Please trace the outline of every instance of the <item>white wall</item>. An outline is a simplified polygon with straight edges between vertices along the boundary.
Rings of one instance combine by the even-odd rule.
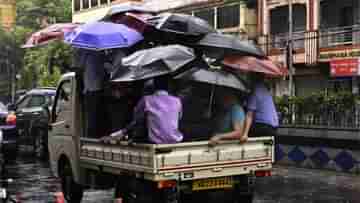
[[[181,7],[189,5],[196,3],[203,2],[207,2],[210,0],[144,0],[145,5],[146,4],[153,9],[160,11],[165,10]]]

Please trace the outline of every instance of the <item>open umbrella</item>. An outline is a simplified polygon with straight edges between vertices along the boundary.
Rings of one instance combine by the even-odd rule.
[[[235,73],[219,69],[215,69],[211,68],[212,69],[192,69],[185,72],[177,76],[176,75],[176,79],[189,80],[204,83],[212,84],[218,86],[228,87],[231,88],[245,92],[248,92],[249,90],[243,80],[235,74]]]
[[[152,25],[158,29],[158,30],[180,34],[191,35],[203,35],[216,32],[216,30],[206,21],[200,18],[193,16],[184,14],[164,13],[153,17],[149,18],[146,20],[148,24]]]
[[[54,24],[49,26],[34,33],[29,37],[27,41],[22,47],[23,48],[30,48],[45,45],[53,41],[58,40],[63,40],[65,34],[72,31],[77,28],[81,24],[71,23],[61,23],[57,24]]]
[[[256,72],[263,73],[270,76],[282,76],[287,75],[287,70],[281,68],[271,61],[272,60],[266,59],[259,59],[255,57],[247,56],[229,56],[224,58],[223,63],[225,65],[235,69],[246,72]]]
[[[211,94],[209,100],[209,105],[207,115],[210,119],[213,111],[213,107],[215,91],[219,86],[234,89],[248,94],[249,90],[243,80],[235,74],[235,73],[219,69],[209,68],[205,69],[201,68],[202,69],[191,69],[183,73],[176,76],[176,79],[193,81],[202,83],[206,83],[212,85]]]
[[[198,47],[201,50],[207,55],[211,57],[217,58],[221,58],[226,55],[230,54],[245,55],[249,55],[259,57],[264,57],[266,56],[263,51],[253,44],[247,41],[243,41],[238,38],[234,36],[217,33],[209,33],[194,46]]]
[[[105,22],[94,22],[79,27],[73,31],[65,35],[65,42],[70,43],[73,47],[94,50],[101,50],[117,48],[125,48],[130,47],[143,40],[143,36],[139,32],[124,25],[120,24],[111,23]]]
[[[110,8],[103,19],[104,20],[106,21],[111,20],[112,17],[130,12],[130,13],[143,14],[151,14],[151,15],[156,13],[155,11],[146,7],[141,3],[133,2],[125,2],[127,3],[123,3],[110,7]]]
[[[195,55],[192,49],[183,46],[177,45],[171,45],[169,46],[157,47],[155,48],[142,50],[135,53],[127,57],[122,60],[122,66],[118,67],[111,76],[112,81],[117,82],[126,82],[146,79],[155,77],[166,74],[174,73],[191,62],[195,60]]]

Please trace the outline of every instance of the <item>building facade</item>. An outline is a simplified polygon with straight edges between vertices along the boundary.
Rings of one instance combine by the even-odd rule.
[[[360,71],[359,72],[360,42],[360,2],[357,0],[343,0],[339,1],[323,0],[293,0],[293,4],[294,60],[295,74],[294,79],[295,91],[296,95],[305,96],[320,91],[349,91],[357,94],[359,92],[358,87]],[[259,42],[268,55],[274,60],[281,63],[286,67],[286,48],[288,40],[288,19],[289,15],[288,0],[258,0],[258,24]],[[288,94],[288,81],[284,80],[277,85],[277,94]]]
[[[16,18],[16,1],[14,0],[0,0],[0,17],[1,25],[4,29],[8,30],[12,28],[15,22]]]
[[[245,1],[207,0],[131,0],[73,0],[73,22],[87,22],[101,18],[105,15],[111,5],[128,2],[129,3],[142,3],[156,11],[160,12],[164,12],[168,11],[186,13],[202,18],[206,20],[217,29],[225,33],[237,35],[240,37],[247,39],[255,39],[257,35],[256,34],[257,23],[256,16],[257,15],[254,1],[249,0]]]
[[[254,40],[256,37],[257,20],[256,5],[255,1],[245,1],[207,0],[187,0],[189,1],[174,0],[170,1],[166,0],[146,0],[146,3],[150,4],[156,7],[157,11],[164,12],[168,11],[184,13],[196,16],[205,20],[209,22],[214,28],[223,33],[235,35],[245,40]]]

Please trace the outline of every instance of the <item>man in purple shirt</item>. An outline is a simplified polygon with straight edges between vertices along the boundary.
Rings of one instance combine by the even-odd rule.
[[[247,105],[247,112],[245,121],[245,125],[243,135],[240,139],[242,141],[247,141],[248,135],[257,137],[258,136],[276,136],[276,130],[279,124],[278,116],[272,96],[269,91],[266,87],[264,83],[264,75],[257,73],[252,76],[253,85],[255,83],[254,89],[252,95],[248,98]]]
[[[169,80],[167,76],[162,76],[154,79],[154,83],[156,91],[151,95],[143,97],[139,102],[135,108],[134,113],[134,119],[129,126],[121,130],[110,135],[112,137],[117,137],[122,136],[126,134],[131,130],[135,128],[145,124],[147,128],[148,140],[150,143],[159,144],[169,144],[178,143],[183,140],[183,136],[179,129],[179,122],[181,118],[182,114],[182,107],[181,100],[174,96],[169,95],[168,90],[168,84]]]

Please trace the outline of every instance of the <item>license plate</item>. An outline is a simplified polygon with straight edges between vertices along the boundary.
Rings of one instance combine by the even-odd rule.
[[[219,189],[232,188],[233,186],[233,181],[232,177],[224,177],[222,178],[216,178],[199,180],[193,181],[192,187],[193,191],[209,190],[214,189]]]

